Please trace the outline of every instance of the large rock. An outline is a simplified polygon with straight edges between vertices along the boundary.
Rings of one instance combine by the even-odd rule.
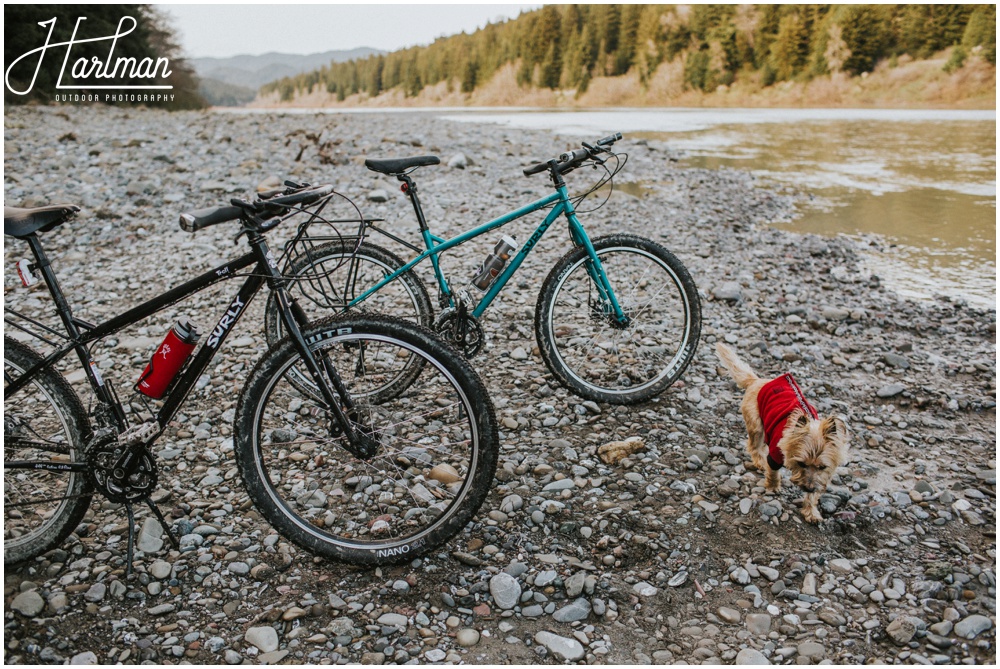
[[[521,587],[517,580],[508,574],[502,572],[495,575],[490,579],[489,586],[490,592],[497,607],[503,610],[508,610],[513,609],[518,602],[521,594]]]
[[[578,598],[568,605],[558,610],[553,613],[553,619],[562,623],[572,622],[586,619],[590,612],[591,608],[590,602],[584,598]]]
[[[266,653],[277,650],[279,642],[278,636],[276,631],[273,627],[267,626],[262,626],[258,627],[252,627],[248,629],[244,636],[245,641],[258,648],[261,652]]]
[[[546,631],[539,631],[534,638],[536,642],[542,645],[550,651],[557,659],[565,661],[575,661],[580,659],[585,655],[584,647],[577,640],[560,636]]]
[[[20,594],[15,598],[11,604],[11,608],[25,616],[30,617],[37,616],[44,609],[45,603],[39,593],[35,590],[31,590]]]
[[[401,614],[393,613],[386,613],[378,618],[378,622],[380,625],[393,626],[400,628],[406,628],[408,624],[408,620],[407,617]]]
[[[91,651],[86,651],[75,655],[71,658],[70,663],[72,665],[94,665],[98,664],[98,659],[95,653]]]
[[[153,553],[158,551],[163,547],[164,543],[162,536],[164,531],[157,519],[153,517],[147,517],[143,522],[137,540],[137,549],[145,553]]]
[[[991,619],[985,616],[976,614],[968,617],[955,624],[954,629],[955,635],[961,638],[972,639],[981,633],[994,627]]]
[[[740,665],[770,665],[769,660],[758,650],[747,648],[747,649],[740,650],[735,659],[735,664]]]
[[[766,636],[770,630],[771,622],[771,616],[767,614],[751,613],[746,615],[745,623],[748,631],[757,636]]]
[[[898,645],[902,646],[908,644],[916,632],[916,627],[908,618],[902,617],[893,621],[887,626],[886,631],[887,635]]]

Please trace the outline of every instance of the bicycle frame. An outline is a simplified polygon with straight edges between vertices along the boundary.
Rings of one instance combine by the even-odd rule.
[[[319,366],[308,352],[308,347],[299,328],[299,322],[307,323],[306,316],[290,297],[284,287],[284,280],[262,234],[258,231],[247,230],[248,239],[253,251],[223,264],[96,326],[74,318],[38,238],[33,235],[26,239],[34,254],[68,335],[63,335],[50,328],[46,329],[69,340],[5,387],[5,395],[16,393],[42,371],[55,364],[73,350],[77,352],[93,391],[100,401],[110,407],[119,433],[128,429],[128,422],[121,405],[101,376],[87,349],[87,345],[118,332],[218,282],[237,277],[237,272],[252,265],[256,265],[200,349],[171,387],[154,419],[156,431],[142,440],[148,445],[160,436],[245,312],[248,304],[266,282],[276,295],[285,325],[303,356],[307,367],[317,380],[322,374]],[[325,382],[317,384],[348,435],[349,441],[353,439],[353,430]],[[349,410],[353,405],[334,369],[328,364],[323,364],[335,388]],[[86,463],[52,463],[52,468],[86,470]],[[8,310],[14,316],[30,320],[18,313]],[[19,463],[5,463],[8,468]]]
[[[426,250],[350,302],[347,307],[356,306],[389,283],[424,260],[430,258],[441,293],[447,297],[451,306],[455,306],[454,296],[440,267],[439,256],[445,251],[551,205],[552,209],[470,312],[474,317],[479,318],[491,304],[555,220],[561,215],[566,216],[572,241],[576,245],[581,245],[588,251],[587,269],[603,303],[610,304],[611,314],[619,324],[627,324],[628,320],[620,306],[601,263],[588,236],[576,215],[565,184],[557,185],[554,193],[481,225],[471,230],[446,240],[431,233],[424,218],[412,181],[403,174],[404,187],[414,206]]]

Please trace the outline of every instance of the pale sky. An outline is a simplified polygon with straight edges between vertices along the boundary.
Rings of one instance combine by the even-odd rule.
[[[295,5],[255,4],[166,4],[156,6],[169,14],[181,45],[187,57],[225,57],[244,54],[257,55],[271,51],[298,54],[307,54],[334,50],[367,47],[390,51],[415,45],[429,44],[437,37],[476,30],[489,22],[516,17],[521,11],[539,8],[540,4],[417,4],[399,5],[377,4],[325,4]]]

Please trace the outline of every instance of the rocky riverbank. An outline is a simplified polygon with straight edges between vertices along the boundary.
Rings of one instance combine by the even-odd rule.
[[[744,172],[684,169],[667,143],[626,140],[629,164],[619,179],[634,182],[583,220],[592,236],[625,230],[655,238],[676,253],[689,268],[703,296],[702,344],[684,379],[655,401],[633,408],[584,403],[554,382],[535,350],[532,321],[538,285],[567,247],[560,225],[552,230],[484,320],[489,347],[474,363],[487,381],[501,421],[502,449],[494,489],[474,522],[446,546],[408,565],[369,571],[313,558],[276,534],[248,503],[233,462],[231,424],[239,384],[264,349],[259,300],[160,443],[160,502],[184,546],[169,551],[145,516],[135,581],[124,579],[125,515],[121,508],[99,500],[66,545],[4,574],[6,663],[291,663],[796,663],[992,663],[996,661],[995,314],[950,301],[914,303],[897,298],[860,265],[852,242],[775,231],[766,224],[795,215],[796,194],[769,191]],[[225,202],[269,176],[331,183],[399,235],[416,240],[412,212],[394,181],[364,170],[362,158],[438,154],[444,163],[416,173],[428,218],[443,237],[544,194],[544,178],[525,179],[520,168],[568,149],[576,142],[544,133],[440,121],[432,114],[250,115],[68,108],[8,108],[5,117],[5,205],[77,202],[82,216],[43,239],[79,317],[97,322],[237,252],[226,225],[188,236],[177,228],[178,212]],[[851,456],[820,503],[827,520],[816,528],[801,521],[797,488],[767,494],[757,473],[745,469],[738,389],[717,371],[714,342],[727,341],[763,375],[792,369],[821,413],[840,413],[851,426]],[[130,387],[171,322],[181,315],[208,326],[235,287],[226,284],[203,300],[183,303],[96,349],[101,370],[122,389]],[[6,307],[47,314],[42,291],[25,291],[10,270],[4,280]],[[489,238],[445,263],[453,277],[470,276],[496,239]],[[596,455],[601,444],[641,436],[646,447],[613,466]],[[5,238],[5,267],[24,255],[23,244]],[[592,175],[581,170],[569,182],[579,191]],[[521,240],[534,228],[531,222],[512,226]]]

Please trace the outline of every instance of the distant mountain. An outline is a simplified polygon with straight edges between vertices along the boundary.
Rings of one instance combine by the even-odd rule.
[[[305,55],[300,55],[272,52],[259,55],[241,55],[225,58],[194,58],[187,60],[201,79],[210,79],[236,86],[255,90],[265,84],[286,77],[321,68],[333,62],[341,62],[368,57],[383,52],[367,47],[361,47],[355,49],[330,51]]]
[[[219,80],[205,77],[198,77],[198,91],[208,104],[213,106],[236,107],[243,106],[254,100],[257,95],[257,89],[230,84]]]

